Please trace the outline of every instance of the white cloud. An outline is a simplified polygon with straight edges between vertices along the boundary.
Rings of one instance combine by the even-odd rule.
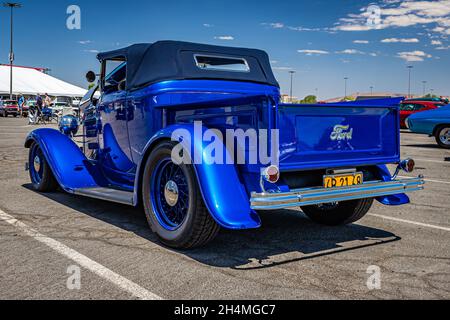
[[[97,54],[97,53],[101,52],[98,50],[92,49],[90,50],[84,50],[84,52]]]
[[[285,25],[281,22],[273,22],[267,23],[269,22],[263,22],[265,23],[261,23],[261,25],[269,27],[275,29],[280,29],[285,27]]]
[[[78,42],[78,43],[84,45],[93,43],[93,41],[89,40],[81,40],[79,41]]]
[[[277,23],[270,23],[270,26],[275,29],[284,28],[284,24],[279,22],[275,22]]]
[[[213,25],[208,23],[204,23],[203,26],[207,28],[209,28],[213,27]]]
[[[367,7],[362,7],[359,13],[346,15],[348,17],[341,18],[335,27],[335,30],[344,31],[362,31],[377,30],[395,27],[405,27],[417,25],[422,25],[435,24],[434,32],[445,34],[450,34],[450,0],[438,0],[430,1],[420,0],[416,1],[408,0],[403,1],[389,0],[385,0],[380,4],[381,14],[379,24],[372,25],[368,24],[369,18],[373,17],[372,13],[368,12]]]
[[[340,51],[336,51],[337,54],[348,54],[352,55],[357,54],[365,54],[364,52],[354,49],[345,49],[347,50]]]
[[[425,58],[432,58],[432,55],[426,53],[422,51],[416,50],[417,51],[405,52],[399,52],[396,56],[402,59],[403,59],[408,62],[417,62],[424,61]]]
[[[367,44],[370,42],[367,40],[354,40],[353,43],[358,44]]]
[[[281,71],[285,71],[294,70],[290,67],[272,67],[273,70]]]
[[[431,43],[431,45],[438,45],[436,46],[441,45],[442,45],[442,42],[438,40],[432,40]]]
[[[231,41],[235,39],[233,36],[225,35],[227,36],[215,36],[214,39],[218,40]]]
[[[305,49],[303,50],[297,50],[298,53],[302,53],[308,55],[308,56],[317,55],[326,55],[330,53],[328,51],[320,50],[315,50]]]
[[[289,30],[302,32],[303,31],[310,32],[329,31],[329,29],[327,28],[311,28],[299,26],[298,27],[288,26],[287,27]]]
[[[382,43],[418,43],[419,41],[419,39],[415,38],[389,38],[381,40]]]

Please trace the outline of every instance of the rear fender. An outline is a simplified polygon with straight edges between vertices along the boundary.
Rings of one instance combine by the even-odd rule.
[[[82,188],[97,187],[101,185],[105,185],[103,178],[94,165],[90,163],[77,145],[71,139],[54,129],[43,128],[32,131],[27,137],[25,143],[25,148],[30,148],[35,142],[39,145],[58,183],[66,192],[73,193],[74,189]]]
[[[410,201],[409,197],[405,194],[399,194],[395,195],[392,195],[384,196],[376,198],[376,200],[380,202],[381,204],[391,206],[397,206],[406,204],[410,203]],[[388,181],[392,181],[392,176],[389,170],[386,165],[380,165],[376,166],[379,175],[382,180],[387,182]]]
[[[147,157],[158,143],[165,140],[181,141],[182,146],[190,155],[197,154],[202,158],[202,164],[193,164],[193,166],[202,195],[207,208],[212,216],[219,225],[227,229],[246,229],[257,228],[261,226],[261,221],[257,213],[250,208],[250,202],[244,186],[240,180],[235,165],[225,164],[209,164],[206,153],[202,152],[211,142],[204,142],[202,138],[202,132],[194,134],[194,124],[183,124],[170,126],[160,131],[151,138],[145,149],[145,155],[138,166],[138,177],[142,177]],[[135,204],[139,198],[140,183],[141,179],[136,179],[135,192]],[[224,146],[224,157],[231,157]],[[215,134],[214,141],[218,141],[219,137]],[[186,137],[187,134],[190,138],[192,143]]]

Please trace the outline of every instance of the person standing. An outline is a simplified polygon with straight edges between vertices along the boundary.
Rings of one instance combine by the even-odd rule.
[[[49,108],[50,107],[52,102],[50,97],[49,97],[47,93],[45,93],[45,97],[44,101],[45,107]]]
[[[24,115],[23,114],[23,107],[25,103],[25,99],[23,95],[21,94],[20,93],[20,97],[18,101],[20,116]]]
[[[36,99],[36,105],[32,107],[30,105],[29,116],[29,124],[36,124],[39,115],[42,111],[43,104],[43,100],[39,92],[36,96],[35,101]]]

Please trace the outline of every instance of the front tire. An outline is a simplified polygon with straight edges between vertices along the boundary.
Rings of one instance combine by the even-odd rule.
[[[354,200],[330,204],[307,206],[301,208],[304,213],[313,221],[321,225],[334,226],[345,225],[353,223],[363,218],[369,211],[373,204],[374,200],[372,199],[362,199],[358,200]]]
[[[450,149],[450,125],[444,125],[446,126],[441,126],[438,128],[437,129],[435,135],[436,141],[439,146],[443,148]]]
[[[29,171],[30,177],[34,190],[41,192],[52,192],[57,190],[58,184],[48,163],[40,147],[37,143],[33,143],[30,149],[29,154]]]
[[[212,241],[216,236],[220,229],[219,225],[214,221],[204,203],[192,165],[183,164],[177,165],[172,162],[171,153],[175,144],[170,142],[163,142],[156,147],[146,162],[142,183],[142,199],[147,220],[152,230],[165,245],[178,249],[191,249],[203,246]]]

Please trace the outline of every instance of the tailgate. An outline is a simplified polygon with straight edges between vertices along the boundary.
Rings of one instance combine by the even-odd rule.
[[[398,162],[400,160],[399,149],[400,132],[399,127],[399,107],[354,106],[344,105],[280,105],[278,123],[280,130],[280,166],[282,170],[311,169],[372,165]]]

